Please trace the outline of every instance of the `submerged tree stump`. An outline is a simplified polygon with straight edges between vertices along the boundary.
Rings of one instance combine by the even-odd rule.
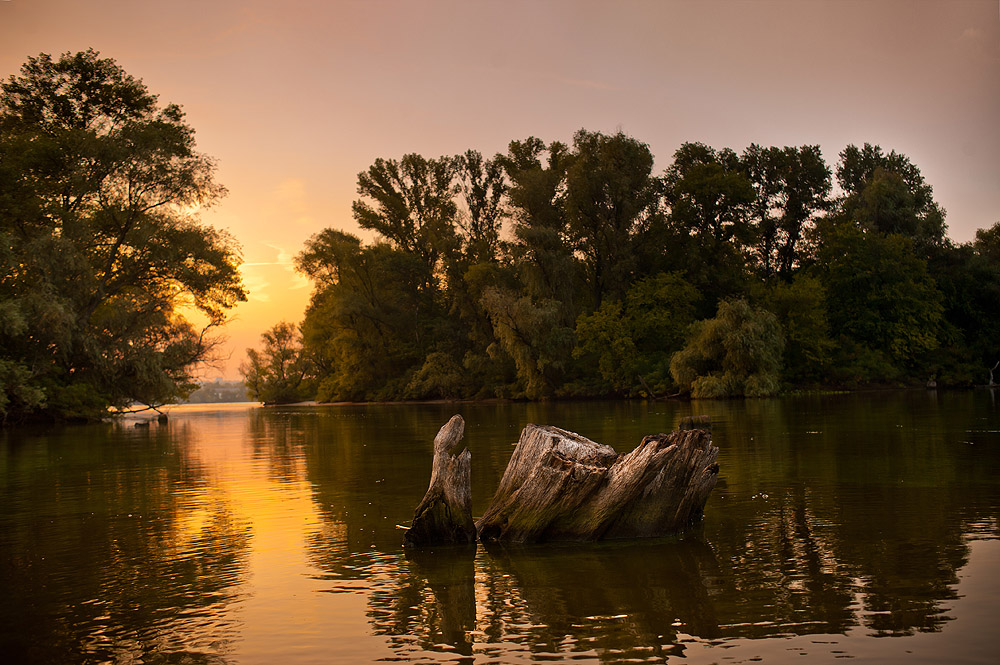
[[[455,454],[464,435],[464,421],[461,416],[455,415],[440,429],[434,440],[434,456],[430,483],[427,491],[416,509],[411,527],[404,533],[404,547],[451,544],[470,544],[475,542],[476,532],[471,506],[471,453],[467,448],[460,454]]]
[[[552,426],[526,425],[490,506],[476,525],[481,541],[536,542],[555,540],[588,540],[659,536],[674,533],[701,519],[707,498],[716,484],[718,448],[711,444],[711,431],[701,427],[645,437],[636,449],[625,455],[572,432]]]

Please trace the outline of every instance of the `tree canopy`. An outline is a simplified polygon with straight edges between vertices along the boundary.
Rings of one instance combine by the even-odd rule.
[[[54,59],[46,53],[27,60],[19,76],[10,76],[0,87],[0,258],[0,413],[3,417],[97,417],[109,407],[124,408],[135,402],[155,406],[176,400],[191,390],[194,366],[210,358],[216,340],[209,331],[223,324],[228,310],[246,297],[237,268],[241,260],[238,245],[228,233],[200,224],[195,211],[218,200],[226,192],[215,180],[214,160],[196,151],[194,133],[177,104],[159,105],[157,97],[115,63],[91,50]],[[184,310],[198,311],[208,324],[198,327],[185,317]]]
[[[759,396],[798,386],[902,385],[932,379],[961,386],[982,380],[998,358],[995,341],[1000,315],[997,227],[980,231],[974,244],[954,245],[945,234],[944,214],[918,168],[904,155],[870,144],[846,147],[831,168],[817,146],[750,146],[742,151],[684,142],[661,173],[655,173],[650,147],[631,136],[579,130],[570,144],[533,137],[511,141],[506,151],[488,158],[473,149],[454,156],[379,159],[358,177],[357,223],[379,234],[372,244],[331,228],[315,234],[298,257],[298,267],[316,287],[302,325],[304,353],[315,370],[319,399],[544,398],[567,396],[660,396],[688,392],[698,397]]]

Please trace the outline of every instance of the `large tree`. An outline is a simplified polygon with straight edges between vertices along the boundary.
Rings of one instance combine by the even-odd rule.
[[[45,54],[27,60],[19,76],[10,76],[0,91],[0,242],[6,249],[0,256],[0,308],[5,325],[0,326],[0,364],[18,381],[7,381],[4,413],[9,415],[96,416],[109,406],[122,407],[136,401],[155,406],[179,398],[192,388],[193,366],[209,357],[214,344],[207,330],[222,324],[228,309],[246,298],[238,270],[240,255],[235,241],[228,234],[200,224],[194,211],[222,197],[224,189],[214,181],[214,161],[195,150],[194,132],[178,105],[161,105],[143,84],[112,61],[90,50],[54,59]],[[198,310],[207,323],[197,328],[181,314],[184,308]]]
[[[667,233],[663,242],[667,247],[666,267],[672,270],[682,270],[686,277],[706,298],[705,309],[713,311],[719,299],[746,291],[748,274],[746,269],[753,231],[749,222],[749,215],[755,192],[740,163],[739,156],[728,147],[718,151],[701,143],[685,143],[674,153],[674,161],[663,176],[664,199],[669,209],[667,220]]]
[[[835,378],[848,383],[857,383],[900,380],[922,370],[928,360],[927,356],[939,347],[943,320],[942,294],[927,269],[927,263],[915,253],[913,240],[898,234],[884,235],[865,231],[852,224],[831,222],[822,229],[822,241],[818,257],[818,274],[825,288],[831,329],[839,338],[839,357],[835,358]]]
[[[296,258],[297,268],[313,280],[315,289],[302,326],[305,350],[316,367],[319,382],[319,399],[326,400],[397,399],[404,396],[408,375],[418,367],[438,337],[435,327],[438,317],[434,312],[433,294],[421,284],[427,268],[418,256],[393,248],[384,241],[363,247],[358,237],[333,229],[325,229],[308,240],[304,249]]]
[[[839,202],[840,215],[866,230],[884,234],[897,234],[911,238],[918,253],[926,257],[946,243],[945,211],[934,201],[932,188],[925,180],[919,169],[905,155],[892,151],[886,154],[879,145],[866,144],[861,148],[850,144],[842,151],[836,173],[838,184],[845,193]]]
[[[574,158],[567,172],[565,206],[569,235],[573,248],[581,257],[592,300],[589,306],[597,310],[605,298],[622,300],[637,270],[637,247],[644,239],[651,218],[655,213],[658,200],[652,176],[653,157],[647,145],[620,132],[612,136],[580,129],[574,136]]]
[[[804,236],[819,213],[828,207],[828,198],[831,188],[831,173],[822,156],[819,146],[783,147],[762,147],[752,143],[741,156],[741,163],[756,193],[751,215],[756,229],[754,246],[760,272],[765,277],[776,275],[789,282],[800,263]]]
[[[508,152],[499,159],[509,180],[508,198],[513,224],[512,254],[521,279],[528,294],[535,299],[553,299],[566,305],[564,320],[568,325],[575,316],[572,305],[577,289],[578,269],[570,242],[565,209],[566,174],[573,158],[565,144],[558,142],[547,144],[534,137],[509,143]]]
[[[459,243],[455,227],[457,214],[455,176],[458,161],[449,157],[428,159],[418,154],[406,154],[399,160],[378,158],[368,169],[358,175],[358,192],[361,197],[353,203],[354,216],[360,226],[378,232],[396,249],[417,257],[425,264],[427,272],[423,286],[427,288],[436,288],[445,263],[456,253]]]

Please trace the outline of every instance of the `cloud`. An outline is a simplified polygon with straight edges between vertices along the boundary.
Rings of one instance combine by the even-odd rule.
[[[308,278],[295,270],[293,255],[283,247],[265,243],[266,247],[274,250],[274,261],[253,261],[243,263],[241,267],[245,284],[250,294],[250,299],[261,302],[270,302],[270,295],[267,291],[274,288],[295,291],[309,288],[313,285]]]
[[[983,30],[975,27],[970,27],[963,31],[960,37],[960,41],[967,42],[979,42],[983,40],[984,36]]]
[[[290,177],[279,182],[271,194],[272,201],[268,211],[269,215],[283,223],[290,221],[299,226],[315,226],[315,219],[312,214],[307,189],[306,181],[300,178]]]
[[[554,77],[554,79],[562,83],[573,87],[577,87],[586,89],[608,91],[616,92],[622,90],[615,86],[599,81],[584,79],[578,79],[562,77]]]
[[[242,279],[248,293],[248,300],[255,302],[270,302],[270,296],[266,291],[271,284],[258,268],[262,266],[272,265],[265,263],[243,263],[240,268]]]

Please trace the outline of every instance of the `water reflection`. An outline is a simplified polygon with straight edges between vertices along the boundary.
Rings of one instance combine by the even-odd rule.
[[[590,657],[601,662],[661,662],[672,656],[683,656],[691,637],[710,643],[807,635],[844,635],[859,628],[876,635],[899,635],[938,630],[948,618],[946,601],[955,599],[956,569],[964,564],[968,545],[958,542],[954,558],[942,557],[941,551],[904,545],[897,551],[878,556],[872,569],[856,569],[838,562],[825,546],[799,529],[793,521],[770,541],[752,541],[738,559],[728,556],[699,537],[676,541],[616,543],[525,548],[480,547],[475,557],[466,550],[435,550],[380,561],[367,612],[375,634],[384,635],[401,660],[414,661],[444,655],[459,662],[472,662],[473,655],[486,656],[489,662],[520,662]],[[769,547],[787,548],[788,559],[768,559]]]
[[[73,662],[140,662],[151,655],[173,654],[193,663],[215,662],[238,632],[235,620],[220,617],[212,608],[233,600],[248,543],[248,533],[225,499],[207,491],[205,470],[190,446],[191,431],[155,427],[142,430],[98,426],[39,432],[5,431],[0,448],[4,462],[0,501],[5,507],[0,525],[0,585],[6,597],[0,608],[0,637],[6,662],[68,663]]]
[[[989,642],[989,630],[959,610],[967,600],[970,569],[989,579],[1000,554],[977,561],[971,541],[1000,539],[1000,419],[988,393],[915,392],[738,402],[357,406],[212,411],[208,406],[147,429],[97,427],[0,431],[0,650],[9,662],[421,662],[532,663],[542,661],[636,662],[790,660],[822,643],[825,655],[891,662],[886,645],[918,643],[947,662],[961,661],[967,644]],[[473,512],[481,515],[527,422],[557,424],[626,451],[648,433],[671,430],[684,415],[711,415],[722,471],[701,527],[676,539],[553,546],[403,552],[402,533],[428,483],[434,432],[456,411],[467,421],[466,442],[473,454]],[[979,594],[977,616],[993,617],[1000,606],[1000,590]]]
[[[401,533],[394,525],[407,522],[427,482],[432,432],[454,411],[444,406],[398,414],[388,431],[371,438],[348,417],[323,417],[302,421],[306,469],[324,523],[310,539],[310,559],[334,589],[350,589],[349,580],[363,580],[370,590],[368,616],[375,634],[384,635],[401,660],[531,661],[572,657],[606,662],[663,660],[684,654],[692,638],[708,643],[806,635],[901,636],[940,631],[952,618],[959,570],[968,562],[970,525],[997,520],[999,500],[996,438],[974,431],[996,426],[996,413],[985,415],[967,399],[950,399],[947,408],[914,408],[913,400],[937,403],[936,393],[879,399],[845,399],[839,403],[813,399],[699,404],[715,418],[723,472],[702,529],[680,540],[512,549],[479,547],[477,553],[439,551],[405,556],[397,548]],[[527,421],[574,423],[580,433],[615,444],[670,427],[692,407],[618,405],[610,416],[585,405],[531,405],[517,414],[515,423],[470,436],[474,468],[481,465],[473,489],[478,510],[490,499],[481,486],[495,487],[520,427]],[[476,406],[466,420],[477,423]]]
[[[471,662],[476,624],[475,567],[475,547],[451,547],[432,550],[407,551],[404,558],[396,560],[397,565],[387,581],[371,594],[368,615],[376,633],[387,637],[390,645],[399,653],[411,653],[417,650],[446,652],[467,658],[456,658],[461,662]]]

